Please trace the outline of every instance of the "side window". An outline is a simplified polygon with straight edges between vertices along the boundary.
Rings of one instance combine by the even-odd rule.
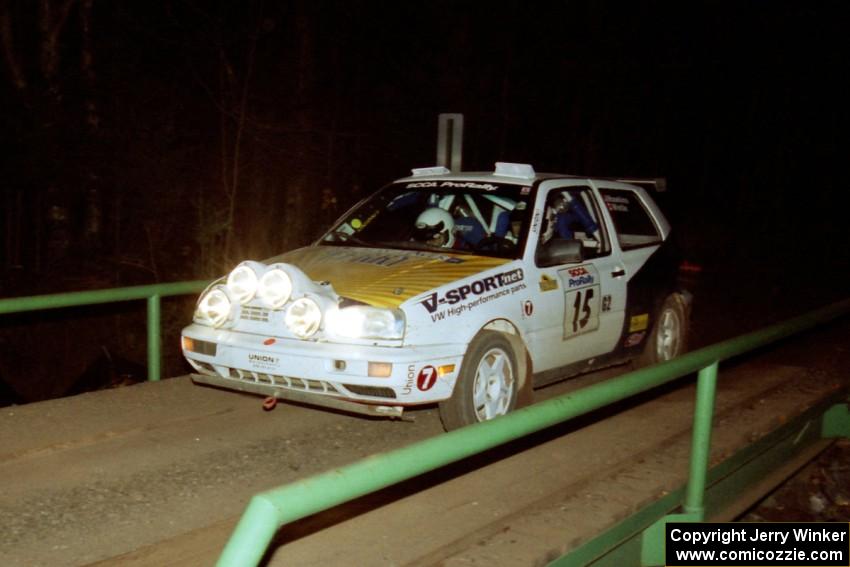
[[[610,249],[598,208],[589,187],[575,187],[551,189],[547,195],[538,246],[538,251],[557,239],[581,241],[584,257],[590,259],[608,254]]]
[[[641,200],[635,192],[627,190],[601,188],[600,192],[613,221],[619,239],[620,245],[623,250],[660,243],[661,237],[655,224],[643,205]]]

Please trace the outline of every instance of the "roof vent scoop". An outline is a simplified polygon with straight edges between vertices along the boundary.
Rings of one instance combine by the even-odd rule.
[[[413,176],[419,176],[442,175],[449,174],[450,170],[443,166],[432,166],[434,167],[415,168],[411,170]]]
[[[495,175],[496,175],[526,179],[532,179],[536,175],[533,167],[529,164],[525,164],[501,162],[496,162],[495,167]]]

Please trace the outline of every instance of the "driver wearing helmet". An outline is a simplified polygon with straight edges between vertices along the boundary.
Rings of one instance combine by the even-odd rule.
[[[455,243],[455,237],[454,233],[455,223],[450,213],[442,208],[436,207],[429,207],[417,217],[413,234],[413,239],[435,247],[452,248]]]

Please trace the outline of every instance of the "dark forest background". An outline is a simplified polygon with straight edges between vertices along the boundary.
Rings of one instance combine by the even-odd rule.
[[[434,0],[429,2],[164,0],[160,2],[87,0],[0,0],[3,70],[0,80],[2,155],[2,232],[0,296],[6,297],[214,277],[244,258],[260,259],[309,242],[350,205],[384,183],[435,161],[436,119],[440,111],[465,114],[464,170],[490,170],[496,160],[532,163],[537,170],[593,175],[667,177],[670,189],[667,206],[688,259],[705,267],[729,270],[729,286],[749,278],[777,295],[786,280],[805,278],[830,281],[838,294],[847,293],[847,240],[844,208],[847,116],[847,33],[842,2],[481,2]],[[5,317],[0,329],[0,380],[12,385],[0,398],[20,402],[67,394],[122,380],[125,375],[144,376],[144,305],[120,306]],[[194,298],[166,302],[166,338],[170,341],[189,319]],[[175,343],[166,353],[165,375],[184,372]]]

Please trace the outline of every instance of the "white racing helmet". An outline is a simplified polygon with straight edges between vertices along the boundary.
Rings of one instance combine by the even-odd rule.
[[[433,245],[442,246],[448,248],[452,247],[455,239],[454,232],[454,220],[449,212],[439,207],[431,207],[422,212],[417,218],[415,224],[415,228],[413,236],[415,240]],[[439,242],[435,242],[438,238]]]

